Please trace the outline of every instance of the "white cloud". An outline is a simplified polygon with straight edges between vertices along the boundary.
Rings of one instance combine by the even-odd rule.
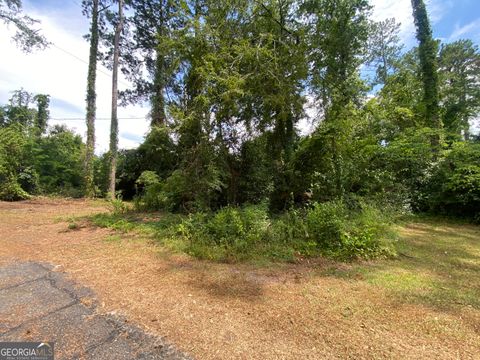
[[[415,30],[412,17],[412,9],[410,0],[371,0],[370,2],[373,7],[373,20],[380,21],[390,18],[395,18],[396,22],[401,24],[400,31],[400,38],[407,46],[413,44],[415,34]]]
[[[64,12],[60,9],[50,13],[36,13],[36,8],[26,7],[26,11],[33,17],[41,20],[42,33],[55,45],[45,50],[27,54],[21,52],[10,39],[14,31],[13,27],[0,24],[0,51],[2,58],[0,65],[0,103],[6,103],[12,91],[22,87],[29,92],[49,94],[52,98],[51,118],[85,118],[85,103],[87,68],[86,62],[89,52],[89,45],[81,36],[88,31],[88,20],[82,17],[80,9],[68,8]],[[110,118],[111,108],[111,77],[108,70],[100,66],[97,75],[97,118]],[[148,131],[148,123],[147,119],[135,120],[119,120],[119,147],[124,148],[131,148],[138,145],[138,141],[132,140],[132,133],[139,139]],[[107,151],[109,144],[109,121],[97,120],[96,125],[96,153]],[[149,110],[141,106],[130,106],[118,110],[119,118],[145,118]],[[52,120],[49,124],[63,123],[85,137],[86,127],[83,121],[57,121]],[[125,79],[121,79],[120,89],[125,88]],[[129,133],[128,139],[121,135]],[[74,106],[60,106],[66,103]],[[61,100],[55,105],[55,99]],[[83,62],[73,56],[80,58]],[[73,11],[76,15],[72,16]]]
[[[470,34],[474,31],[477,31],[477,36],[479,32],[480,34],[479,28],[480,30],[480,18],[479,18],[463,26],[459,26],[457,23],[454,30],[452,33],[449,38],[449,41],[453,41],[457,40],[465,35]]]
[[[40,8],[32,2],[25,1],[25,11],[33,17],[40,19],[42,31],[50,41],[56,45],[44,51],[26,55],[17,49],[8,36],[14,33],[13,28],[7,29],[6,25],[0,23],[0,53],[2,57],[0,64],[0,103],[5,103],[10,96],[10,92],[22,87],[27,90],[36,93],[46,93],[63,102],[74,106],[63,106],[52,99],[51,118],[83,118],[85,114],[85,102],[88,50],[88,43],[81,37],[89,30],[89,21],[81,15],[81,9],[71,2],[65,7]],[[373,7],[373,18],[378,21],[393,17],[401,24],[400,36],[407,49],[415,44],[415,33],[410,0],[370,0]],[[139,141],[148,130],[148,120],[119,120],[119,145],[123,148],[131,148],[137,146]],[[100,66],[97,75],[97,118],[110,118],[111,104],[111,80],[108,70]],[[109,121],[98,120],[96,124],[97,153],[107,151],[109,142]],[[119,118],[141,117],[145,118],[149,108],[138,106],[130,106],[126,108],[119,108]],[[450,4],[436,0],[428,4],[433,23],[438,21]],[[50,124],[63,123],[85,137],[86,127],[83,121],[55,121],[51,120]],[[312,124],[306,121],[299,126],[306,132],[311,131]],[[459,28],[457,34],[468,30],[468,27]],[[120,89],[125,88],[124,81],[119,85]],[[314,114],[309,113],[310,117],[315,118]],[[83,60],[78,60],[74,56]]]
[[[399,37],[407,49],[415,45],[416,45],[415,34],[415,28],[413,20],[411,0],[370,0],[370,3],[373,7],[373,19],[376,21],[380,21],[389,18],[395,18],[396,22],[401,24]],[[451,6],[453,6],[453,3],[449,1],[434,0],[430,1],[426,1],[427,7],[431,21],[434,24],[440,21]]]

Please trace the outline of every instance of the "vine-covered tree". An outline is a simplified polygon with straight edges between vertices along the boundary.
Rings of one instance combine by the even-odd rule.
[[[90,40],[90,50],[87,80],[86,111],[87,139],[86,147],[85,166],[85,193],[87,197],[95,197],[94,171],[95,137],[96,98],[96,75],[99,40],[99,12],[100,14],[99,0],[83,0],[84,15],[91,17],[91,24],[89,36]]]
[[[115,190],[116,186],[116,169],[118,145],[118,118],[117,114],[118,102],[118,72],[120,52],[120,42],[124,18],[123,12],[124,2],[123,0],[118,0],[118,18],[115,30],[114,41],[114,54],[113,59],[112,82],[112,107],[111,118],[110,141],[110,180],[109,191],[112,199],[116,199],[116,194]]]
[[[411,0],[413,11],[413,16],[416,28],[416,36],[419,43],[418,51],[419,55],[424,94],[423,99],[425,118],[425,125],[435,129],[442,129],[442,124],[439,114],[439,98],[438,93],[439,89],[438,80],[438,64],[437,60],[438,44],[433,38],[432,31],[426,7],[423,0]],[[438,145],[439,140],[438,136],[433,138],[433,145]]]
[[[35,124],[38,130],[38,134],[44,134],[47,129],[47,123],[50,115],[49,110],[50,95],[41,94],[37,94],[34,98],[37,104],[37,110],[35,118]]]

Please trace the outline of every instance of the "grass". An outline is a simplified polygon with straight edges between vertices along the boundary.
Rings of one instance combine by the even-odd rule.
[[[163,245],[173,244],[171,238],[176,234],[176,226],[179,225],[184,217],[181,215],[166,213],[156,214],[148,213],[130,213],[122,214],[100,213],[87,218],[96,226],[113,229],[121,233],[135,232],[145,236],[151,237]]]
[[[247,358],[270,359],[286,358],[427,359],[480,358],[480,281],[480,227],[443,219],[423,218],[409,218],[398,226],[397,257],[372,261],[341,262],[323,258],[298,258],[295,264],[278,262],[222,264],[197,259],[166,250],[178,243],[171,231],[184,218],[165,214],[150,214],[98,215],[88,221],[78,216],[99,211],[97,207],[87,209],[80,203],[72,201],[59,206],[56,202],[37,209],[34,217],[27,203],[19,217],[17,205],[4,203],[4,222],[0,260],[21,259],[61,264],[75,280],[92,288],[106,305],[98,311],[121,310],[129,320],[147,328],[155,334],[164,336],[197,358],[215,359]],[[79,214],[70,221],[81,224],[79,231],[65,232],[69,220],[55,226],[46,220],[62,214]],[[116,231],[87,228],[93,222],[106,227],[116,226]],[[35,224],[35,232],[29,231]]]
[[[333,267],[325,271],[325,275],[348,279],[361,279],[374,286],[385,290],[401,303],[418,303],[439,308],[447,308],[467,306],[480,310],[480,227],[463,223],[458,221],[449,222],[444,219],[426,218],[410,219],[410,223],[399,226],[399,239],[396,246],[399,256],[393,260],[383,260],[367,263],[358,263],[346,268]]]
[[[398,225],[395,246],[398,255],[394,258],[390,258],[373,261],[359,261],[347,263],[335,263],[329,268],[320,270],[322,276],[330,276],[353,281],[363,281],[372,286],[384,290],[400,303],[417,303],[442,308],[461,306],[469,306],[480,310],[480,243],[480,227],[455,220],[450,222],[444,218],[424,217],[410,217],[403,220],[402,224]],[[215,252],[220,249],[202,249],[197,246],[192,248],[188,242],[178,235],[178,228],[185,216],[170,214],[140,214],[130,213],[122,215],[102,214],[94,215],[91,219],[95,225],[110,228],[122,233],[135,232],[154,239],[157,243],[177,252],[186,252],[198,257],[192,251],[210,255],[215,261]],[[272,261],[302,261],[291,249],[273,245],[255,248],[256,254],[244,260],[265,267]],[[225,257],[224,253],[217,255]]]

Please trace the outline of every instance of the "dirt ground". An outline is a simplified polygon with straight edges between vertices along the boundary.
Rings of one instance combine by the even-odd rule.
[[[259,266],[249,265],[213,264],[170,253],[147,239],[129,234],[112,236],[112,231],[89,226],[69,227],[69,217],[107,211],[102,203],[79,200],[51,200],[41,199],[18,203],[0,202],[0,265],[23,261],[47,262],[74,281],[94,290],[100,304],[98,311],[119,314],[150,333],[164,337],[181,350],[199,359],[480,359],[480,230],[474,226],[466,230],[463,252],[455,255],[455,267],[452,271],[439,268],[435,260],[425,261],[408,253],[396,260],[387,260],[371,264],[343,264],[325,260],[319,260],[298,264]],[[417,246],[425,246],[429,226],[415,225],[403,230],[402,236],[409,238]],[[435,228],[440,237],[444,231],[454,235],[460,230],[453,225],[449,228]],[[443,249],[437,256],[447,256],[449,251]]]

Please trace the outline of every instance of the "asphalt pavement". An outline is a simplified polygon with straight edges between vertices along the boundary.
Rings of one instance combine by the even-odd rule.
[[[130,359],[191,359],[187,355],[183,354],[162,338],[147,333],[124,318],[114,314],[101,314],[96,311],[97,300],[93,291],[67,280],[64,273],[55,271],[52,265],[32,262],[18,262],[0,268],[0,342],[26,341],[39,342],[54,342],[55,359],[91,359],[99,360],[110,359],[115,360]]]

